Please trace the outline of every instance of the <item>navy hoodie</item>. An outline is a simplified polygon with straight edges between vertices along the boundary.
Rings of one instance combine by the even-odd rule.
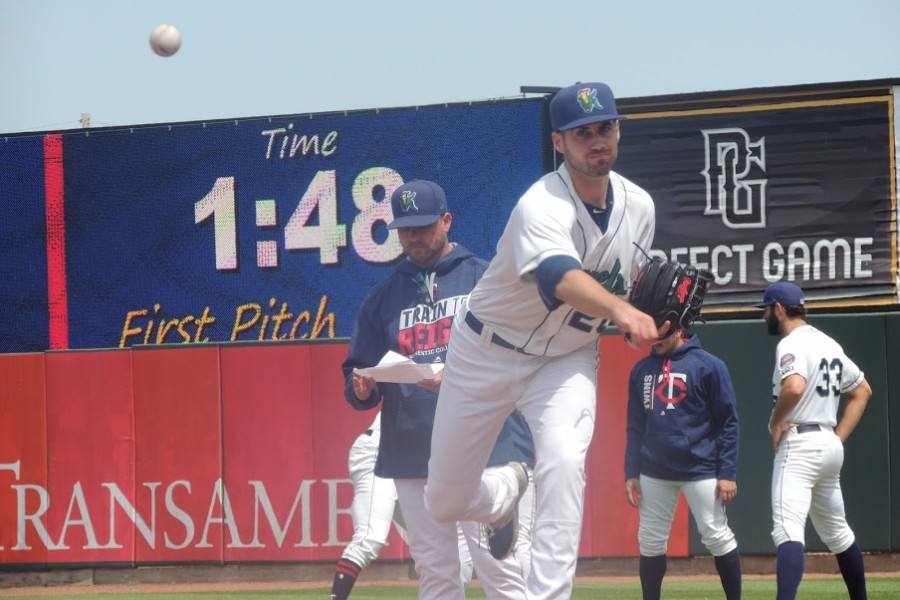
[[[373,287],[365,297],[352,333],[348,356],[342,365],[345,382],[345,398],[357,410],[375,409],[382,401],[381,434],[375,474],[387,478],[426,478],[437,395],[415,384],[379,383],[365,402],[358,400],[353,390],[353,369],[375,366],[390,349],[419,363],[445,362],[452,322],[462,301],[471,291],[487,267],[487,262],[460,245],[456,246],[429,269],[421,269],[408,260],[401,261],[390,276]],[[533,466],[534,456],[532,437],[523,416],[516,410],[505,423],[488,463],[490,467],[513,461],[521,461]]]
[[[733,385],[725,363],[717,357],[702,349],[697,335],[693,335],[670,355],[661,356],[653,352],[635,365],[630,374],[625,465],[625,479],[636,478],[641,474],[664,480],[691,481],[710,478],[736,480],[739,433],[737,409]]]

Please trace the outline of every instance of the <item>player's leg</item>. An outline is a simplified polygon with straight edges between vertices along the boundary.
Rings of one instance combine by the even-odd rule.
[[[529,425],[534,440],[536,461],[533,478],[536,492],[531,568],[527,582],[528,598],[568,598],[571,593],[581,533],[585,477],[585,458],[593,434],[596,396],[597,351],[590,346],[565,356],[546,359],[531,377],[518,405]]]
[[[867,600],[867,594],[864,559],[859,544],[855,541],[847,549],[835,555],[851,600]]]
[[[662,582],[667,568],[667,545],[676,508],[681,489],[681,483],[662,480],[641,475],[640,480],[642,496],[639,512],[640,517],[638,537],[640,555],[639,570],[640,579],[644,600],[659,600]]]
[[[354,527],[353,538],[344,551],[336,567],[331,594],[333,600],[345,600],[349,595],[362,569],[377,557],[388,536],[396,503],[396,492],[392,480],[379,478],[374,475],[374,467],[377,456],[378,444],[378,432],[361,434],[354,443],[348,455],[348,466],[354,490],[354,494],[350,512]]]
[[[716,495],[717,479],[712,478],[684,483],[683,490],[701,537],[701,541],[714,557],[716,568],[728,600],[739,600],[741,596],[742,578],[740,558],[735,537],[728,524],[725,507]]]
[[[774,461],[771,492],[773,519],[772,536],[777,548],[776,575],[778,592],[777,600],[793,600],[802,579],[804,567],[805,526],[811,503],[812,489],[817,479],[820,465],[817,447],[802,439],[794,429],[785,434]]]
[[[526,492],[519,501],[519,535],[515,545],[514,556],[522,568],[523,578],[526,582],[530,574],[531,564],[532,541],[534,522],[535,498],[535,489],[532,469],[528,468],[529,483]]]
[[[395,502],[393,517],[394,526],[403,541],[408,544],[408,535],[406,525],[402,515],[402,512],[400,508],[399,502]],[[391,484],[393,485],[393,480],[391,480]],[[396,489],[395,494],[396,496]]]
[[[487,600],[525,600],[525,584],[522,567],[513,553],[501,560],[495,559],[489,552],[487,535],[485,533],[485,526],[481,523],[470,521],[460,522],[460,527],[464,534],[468,551],[472,558],[475,574],[483,588]]]
[[[850,596],[851,600],[865,599],[867,597],[863,556],[854,534],[846,520],[845,507],[840,484],[840,473],[844,456],[843,446],[838,438],[829,431],[813,435],[821,436],[825,444],[822,449],[824,460],[822,477],[813,490],[810,517],[817,532],[830,551],[834,553]]]
[[[727,600],[739,600],[742,596],[742,571],[740,555],[736,547],[734,550],[723,555],[714,557],[715,566],[721,582]]]
[[[462,524],[457,524],[457,541],[461,571],[460,579],[464,589],[467,589],[473,577],[474,571],[474,564],[472,554],[470,551],[468,541],[465,533]]]
[[[456,523],[437,522],[427,511],[424,504],[424,479],[396,479],[395,483],[399,500],[407,527],[410,554],[414,561],[419,583],[419,600],[462,600],[465,595],[462,579],[458,543],[458,535]]]
[[[461,522],[471,556],[470,563],[474,560],[475,573],[479,580],[488,599],[524,598],[526,580],[530,571],[531,557],[531,541],[534,513],[534,488],[531,469],[527,468],[529,483],[518,504],[518,538],[513,542],[515,551],[502,559],[496,559],[491,553],[489,544],[488,529],[484,524],[470,521]]]
[[[503,424],[514,410],[521,383],[527,376],[528,363],[537,359],[495,345],[483,336],[476,335],[463,321],[464,314],[459,313],[455,319],[435,416],[426,490],[426,502],[429,510],[438,520],[449,522],[468,520],[492,523],[506,515],[519,498],[519,486],[514,472],[510,469],[484,470]]]

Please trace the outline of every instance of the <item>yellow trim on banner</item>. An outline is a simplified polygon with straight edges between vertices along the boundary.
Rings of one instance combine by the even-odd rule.
[[[898,259],[897,236],[898,225],[897,222],[897,174],[896,154],[895,117],[894,113],[895,107],[894,93],[889,96],[888,102],[889,108],[888,112],[889,126],[889,151],[890,169],[891,175],[890,179],[891,199],[891,221],[892,255],[891,270],[894,288],[894,297],[896,303],[898,296],[897,284],[898,278]],[[899,89],[896,85],[891,91],[895,92]]]
[[[626,113],[627,120],[634,120],[669,117],[684,117],[700,115],[758,112],[787,109],[794,109],[814,107],[850,105],[881,102],[887,103],[891,108],[893,97],[889,95],[872,96],[856,98],[846,98],[812,101],[800,101],[747,106],[729,106],[717,108],[709,108],[661,111],[631,114]]]

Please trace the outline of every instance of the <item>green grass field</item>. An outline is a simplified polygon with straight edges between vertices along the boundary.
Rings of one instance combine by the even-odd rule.
[[[282,590],[218,592],[140,593],[118,593],[114,595],[99,593],[81,593],[69,595],[41,595],[42,600],[109,600],[114,597],[121,600],[172,600],[183,598],[190,600],[236,599],[241,598],[273,600],[325,600],[330,589],[323,587],[298,590]],[[717,580],[664,581],[662,597],[666,600],[703,600],[724,598]],[[624,583],[578,583],[572,598],[583,600],[605,599],[626,600],[641,600],[639,582]],[[841,579],[805,578],[800,588],[797,600],[845,600],[848,594]],[[350,598],[354,600],[416,600],[416,588],[412,585],[391,586],[359,585]],[[900,598],[900,578],[870,577],[868,583],[869,600],[892,600]],[[743,600],[771,600],[775,595],[775,581],[753,579],[743,581]],[[486,598],[478,585],[470,588],[467,598],[473,600]],[[36,596],[15,596],[15,590],[0,590],[0,597],[33,598]]]

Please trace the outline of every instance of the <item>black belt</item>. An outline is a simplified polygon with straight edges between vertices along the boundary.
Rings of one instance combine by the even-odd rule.
[[[798,434],[817,431],[821,431],[821,426],[816,423],[807,423],[805,424],[801,424],[797,425],[796,429]]]
[[[483,333],[484,325],[470,310],[465,317],[465,321],[476,334],[480,336]],[[490,341],[494,344],[504,348],[510,349],[523,354],[530,354],[522,349],[513,345],[502,338],[495,333],[492,333]]]

